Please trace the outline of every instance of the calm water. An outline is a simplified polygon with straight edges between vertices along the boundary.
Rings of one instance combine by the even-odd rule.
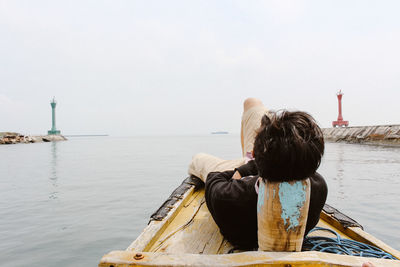
[[[147,224],[150,214],[155,211],[186,176],[186,171],[192,155],[198,152],[207,152],[223,158],[236,158],[240,153],[239,137],[231,135],[210,135],[206,136],[133,137],[112,137],[72,138],[65,142],[0,146],[0,260],[3,266],[25,266],[28,262],[33,266],[96,266],[102,255],[112,250],[124,250],[140,233]],[[400,213],[398,209],[400,201],[400,148],[328,143],[322,165],[318,171],[326,178],[329,187],[328,202],[362,224],[366,230],[395,248],[400,250]]]

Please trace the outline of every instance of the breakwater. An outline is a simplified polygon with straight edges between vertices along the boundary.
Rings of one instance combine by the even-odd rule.
[[[324,128],[322,130],[326,141],[338,142],[361,143],[372,144],[395,145],[400,145],[400,125],[378,125],[374,126],[362,126],[346,127]]]
[[[0,133],[0,145],[3,144],[8,144],[29,143],[47,142],[58,141],[63,141],[68,139],[61,135],[36,135],[32,136],[28,135],[23,135],[18,133],[10,132],[2,132],[4,133]]]

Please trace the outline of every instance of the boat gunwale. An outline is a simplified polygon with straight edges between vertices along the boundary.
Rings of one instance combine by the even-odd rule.
[[[290,252],[275,252],[251,251],[228,254],[199,254],[177,253],[153,252],[123,251],[112,251],[101,259],[99,267],[156,266],[262,266],[266,265],[271,266],[360,266],[365,262],[370,262],[378,266],[395,266],[400,267],[400,261],[386,259],[334,254],[316,251]]]
[[[172,220],[176,217],[179,212],[183,207],[189,200],[189,196],[193,194],[195,190],[195,186],[190,187],[184,194],[181,200],[177,201],[173,206],[167,216],[160,221],[151,220],[147,227],[143,230],[141,234],[136,238],[126,250],[129,251],[145,251],[152,247],[155,242]]]
[[[146,265],[154,263],[151,259],[165,258],[166,265],[171,266],[185,265],[182,258],[195,255],[199,256],[193,266],[199,266],[210,257],[222,266],[231,266],[232,262],[228,265],[223,263],[232,255],[239,254],[247,256],[251,253],[259,253],[256,255],[275,255],[277,259],[262,259],[261,263],[253,259],[245,263],[235,266],[253,266],[259,264],[270,264],[274,265],[289,264],[310,264],[317,264],[335,266],[342,266],[347,264],[344,262],[337,262],[335,259],[339,256],[348,256],[329,253],[313,251],[296,252],[307,257],[303,259],[289,260],[284,264],[280,259],[289,252],[264,252],[260,251],[254,252],[249,251],[230,254],[200,254],[178,253],[152,252],[147,252],[154,244],[168,226],[188,203],[192,196],[201,192],[197,187],[193,184],[171,208],[166,217],[159,221],[151,220],[142,232],[131,244],[125,251],[113,251],[103,256],[98,266],[118,266],[121,262],[122,266],[137,265],[138,263],[135,259],[135,255],[141,254],[150,260],[145,264],[141,261],[140,265]],[[363,242],[377,247],[392,255],[400,260],[400,252],[356,226],[346,227],[332,215],[323,210],[321,213],[321,219],[347,235],[357,241]],[[385,264],[392,263],[396,266],[400,266],[400,261],[352,256],[347,257],[359,258],[365,261],[385,260]],[[310,255],[318,258],[317,262],[313,259],[306,258]],[[378,261],[377,264],[383,263]]]

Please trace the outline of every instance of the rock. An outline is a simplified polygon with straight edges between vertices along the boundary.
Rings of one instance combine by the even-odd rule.
[[[54,135],[34,136],[27,136],[16,133],[2,132],[0,134],[0,144],[6,144],[27,143],[45,142],[62,141],[67,140],[64,136],[60,135]]]
[[[5,138],[3,139],[5,144],[12,144],[12,142],[9,138]]]

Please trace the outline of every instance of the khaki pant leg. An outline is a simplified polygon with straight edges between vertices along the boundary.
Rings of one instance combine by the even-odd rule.
[[[208,154],[202,153],[196,154],[193,158],[191,162],[188,170],[189,174],[194,175],[200,178],[205,182],[207,175],[211,172],[220,172],[228,170],[232,170],[246,163],[247,159],[245,157],[247,152],[251,152],[253,149],[254,141],[257,131],[261,124],[261,119],[263,115],[268,113],[268,109],[263,106],[258,106],[251,108],[244,113],[242,117],[242,126],[244,141],[244,145],[243,158],[232,160],[224,160],[214,156]]]
[[[243,134],[243,144],[244,144],[242,153],[244,158],[248,152],[252,152],[253,150],[254,142],[256,134],[257,136],[257,131],[261,125],[261,121],[262,117],[266,114],[268,114],[268,110],[266,107],[262,106],[256,106],[254,107],[249,109],[243,114],[242,119],[241,125]]]
[[[189,171],[188,169],[189,174],[197,176],[205,182],[207,175],[211,172],[220,172],[234,169],[246,163],[244,158],[232,160],[224,160],[214,156],[207,154],[203,153],[199,153],[194,156],[189,166]]]

